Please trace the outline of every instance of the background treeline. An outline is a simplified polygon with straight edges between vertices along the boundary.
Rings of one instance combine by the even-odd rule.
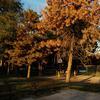
[[[47,0],[47,7],[42,11],[42,15],[38,15],[37,13],[30,9],[26,11],[24,11],[20,0],[1,0],[0,3],[0,54],[1,64],[3,68],[4,66],[9,74],[9,72],[10,68],[14,67],[18,67],[27,66],[28,71],[27,72],[27,78],[30,78],[31,66],[33,63],[37,63],[40,71],[42,68],[41,69],[42,64],[47,64],[52,58],[54,65],[58,63],[59,59],[62,59],[65,64],[67,70],[66,79],[68,81],[69,81],[71,73],[72,61],[76,60],[77,61],[76,66],[78,62],[83,65],[92,64],[93,64],[94,59],[97,63],[98,65],[100,59],[98,55],[95,56],[94,53],[96,49],[96,41],[100,39],[100,33],[99,26],[100,20],[99,22],[100,14],[100,7],[97,0]],[[53,56],[50,58],[51,54]]]

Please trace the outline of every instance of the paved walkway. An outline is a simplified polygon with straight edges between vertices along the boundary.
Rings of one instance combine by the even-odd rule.
[[[62,90],[58,93],[56,93],[52,95],[41,97],[37,98],[37,99],[33,97],[22,99],[20,100],[100,100],[100,93],[85,92],[83,91],[68,89],[70,90]],[[76,82],[89,83],[100,84],[100,77],[95,77],[94,75],[86,76],[80,75],[76,77],[72,77],[71,82]],[[54,77],[50,77],[48,78],[55,79],[56,79],[55,75]],[[61,80],[63,81],[66,79],[63,79],[63,76]]]
[[[94,75],[79,75],[75,77],[72,77],[70,81],[71,82],[76,82],[89,83],[96,84],[100,84],[100,77],[98,77]],[[57,80],[60,80],[65,81],[65,77],[62,77]],[[55,76],[51,77],[48,77],[55,80],[58,78]]]
[[[100,84],[100,77],[96,77],[95,75],[86,75],[88,76],[84,75],[79,75],[77,76],[75,77],[77,78],[73,77],[72,77],[71,81],[74,82],[79,82],[90,83],[94,84],[92,83],[96,84]]]
[[[24,100],[100,100],[100,93],[96,93],[86,92],[75,90],[64,90],[59,93],[54,94],[49,96],[42,97],[37,99],[31,98],[21,99]]]

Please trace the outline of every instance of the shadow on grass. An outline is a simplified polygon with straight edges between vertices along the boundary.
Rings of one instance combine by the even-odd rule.
[[[56,93],[57,91],[58,86],[63,83],[60,81],[53,80],[49,78],[43,78],[37,77],[39,78],[33,78],[29,80],[28,80],[24,78],[9,78],[5,79],[7,78],[0,79],[0,83],[3,83],[1,84],[0,85],[0,100],[19,100],[21,98],[30,96],[34,96],[35,98],[40,96],[49,94]],[[57,88],[54,88],[55,87]]]
[[[94,77],[95,77],[95,74],[81,81],[80,82],[84,83],[85,82]]]
[[[2,81],[2,84],[0,84],[0,100],[21,100],[19,99],[29,97],[31,96],[35,98],[36,98],[40,97],[54,94],[60,92],[62,90],[75,89],[83,91],[96,92],[100,92],[100,85],[98,84],[94,84],[84,83],[85,80],[80,82],[73,82],[67,83],[63,81],[59,80],[55,80],[50,78],[46,78],[42,77],[43,78],[37,77],[39,78],[33,78],[29,80],[28,80],[24,78],[12,78],[4,79],[0,80],[1,83]]]

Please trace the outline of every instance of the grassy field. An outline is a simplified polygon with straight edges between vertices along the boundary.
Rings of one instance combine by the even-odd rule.
[[[8,78],[1,78],[0,81],[0,100],[15,100],[13,99],[18,100],[20,98],[31,96],[31,95],[37,98],[38,97],[39,97],[52,94],[56,93],[63,89],[77,89],[83,91],[98,92],[100,92],[100,84],[92,84],[80,82],[73,82],[67,83],[63,81],[59,80],[55,80],[50,78],[44,77],[35,77],[28,80],[25,78],[18,78],[14,77],[10,77]]]

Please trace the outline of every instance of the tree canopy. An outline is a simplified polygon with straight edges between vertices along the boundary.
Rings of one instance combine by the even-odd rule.
[[[9,35],[10,37],[16,33],[16,28],[18,21],[19,13],[21,12],[22,8],[22,6],[19,0],[1,0],[0,3],[0,24],[1,22],[0,27],[0,40],[1,40],[7,37],[7,39]]]
[[[31,10],[22,11],[22,5],[19,0],[9,0],[1,0],[0,7],[0,24],[1,22],[0,29],[0,36],[1,40],[5,41],[6,46],[5,54],[5,58],[7,62],[12,63],[16,65],[22,66],[23,64],[30,65],[34,62],[38,61],[51,54],[56,52],[60,53],[61,56],[65,55],[64,57],[68,56],[67,57],[68,65],[69,76],[71,70],[72,62],[73,59],[76,58],[80,59],[83,63],[87,63],[88,56],[90,56],[93,52],[96,41],[100,39],[100,32],[98,29],[98,27],[100,23],[100,7],[98,3],[98,0],[47,0],[47,4],[46,8],[42,11],[42,16],[39,16],[35,11]]]

